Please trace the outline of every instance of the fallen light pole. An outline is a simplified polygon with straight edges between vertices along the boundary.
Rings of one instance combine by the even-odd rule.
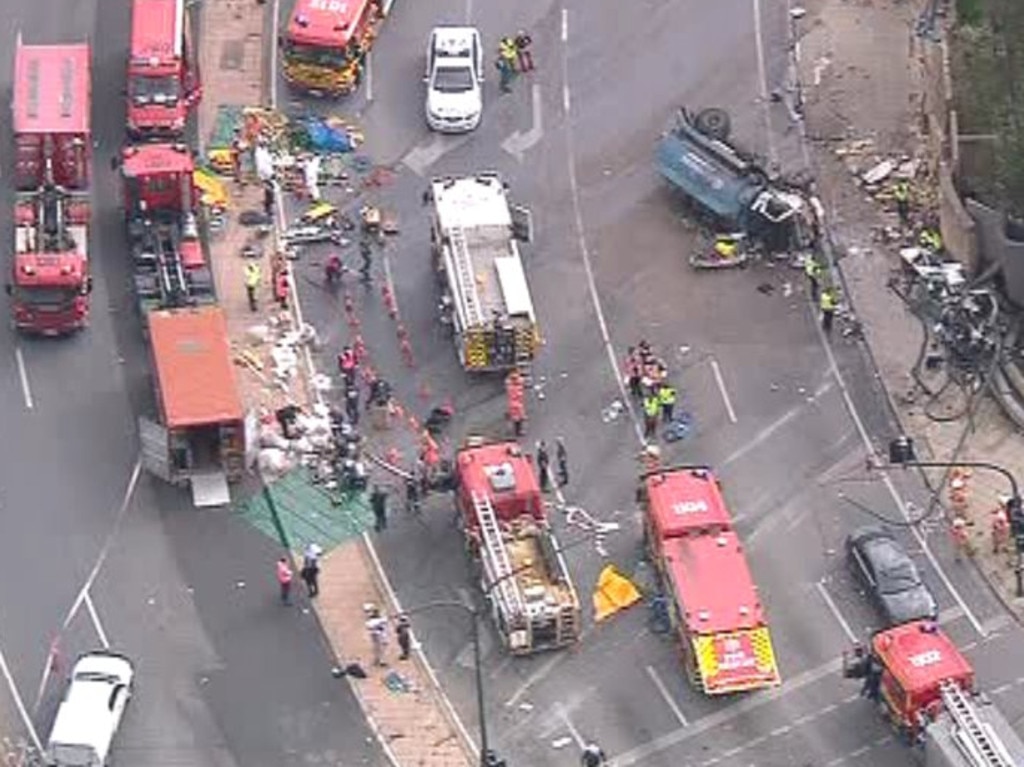
[[[1024,505],[1016,479],[1010,471],[1003,467],[993,463],[981,461],[936,462],[932,461],[925,462],[916,460],[912,438],[903,435],[889,442],[889,464],[896,466],[922,468],[939,468],[946,469],[958,467],[989,470],[1000,474],[1007,479],[1011,489],[1011,495],[1005,503],[1005,508],[1014,538],[1016,561],[1014,569],[1015,579],[1015,593],[1018,598],[1024,597]],[[869,469],[879,469],[887,467],[872,464],[869,460]]]

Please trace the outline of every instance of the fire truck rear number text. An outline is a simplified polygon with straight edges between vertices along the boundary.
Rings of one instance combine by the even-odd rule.
[[[756,664],[756,660],[745,652],[742,643],[736,639],[727,639],[723,644],[723,653],[719,665],[719,669],[727,671],[751,667]]]
[[[701,499],[696,501],[683,501],[674,503],[672,507],[673,512],[677,515],[684,515],[692,513],[707,512],[708,510],[707,504]]]
[[[940,662],[942,658],[941,653],[937,650],[931,650],[910,657],[909,660],[912,666],[919,668]]]
[[[314,10],[336,13],[345,13],[347,5],[347,0],[312,0],[310,7]]]

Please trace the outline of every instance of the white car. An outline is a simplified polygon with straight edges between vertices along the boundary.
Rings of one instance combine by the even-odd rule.
[[[427,67],[424,79],[427,85],[426,108],[426,120],[431,130],[448,133],[461,133],[474,130],[480,123],[483,105],[482,92],[483,75],[482,66],[482,48],[480,34],[476,28],[443,26],[434,28],[431,34],[427,54]]]
[[[132,692],[134,669],[130,660],[123,655],[105,650],[97,650],[81,656],[75,664],[67,690],[58,710],[47,744],[48,763],[57,767],[102,767],[107,764],[111,745]]]

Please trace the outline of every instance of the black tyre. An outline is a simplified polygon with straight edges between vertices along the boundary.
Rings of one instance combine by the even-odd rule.
[[[695,128],[708,137],[724,142],[729,136],[731,131],[731,122],[728,113],[722,108],[705,108],[698,113],[694,121]]]

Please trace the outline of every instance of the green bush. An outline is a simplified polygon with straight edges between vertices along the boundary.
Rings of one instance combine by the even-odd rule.
[[[977,26],[984,20],[984,14],[982,0],[956,0],[956,6],[957,20],[961,25],[968,26]]]

